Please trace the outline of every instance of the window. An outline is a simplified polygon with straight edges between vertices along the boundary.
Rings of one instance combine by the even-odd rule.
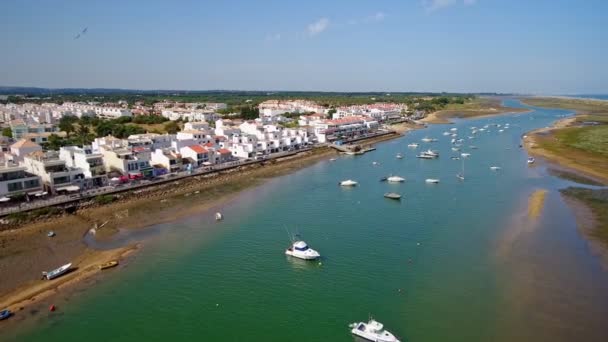
[[[53,179],[53,183],[57,185],[58,184],[62,184],[71,182],[70,181],[70,177],[68,176],[64,176],[62,177],[57,177]]]
[[[37,179],[33,179],[31,180],[25,181],[23,182],[25,190],[26,189],[35,188],[40,186],[39,180]]]
[[[7,188],[9,192],[11,192],[21,190],[23,189],[22,183],[21,182],[17,182],[15,183],[11,183],[7,184]]]

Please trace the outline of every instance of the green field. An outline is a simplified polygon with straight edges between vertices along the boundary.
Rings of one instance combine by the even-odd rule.
[[[576,199],[586,204],[592,211],[596,223],[596,227],[590,234],[608,245],[608,189],[601,189],[597,190],[574,187],[570,187],[565,189],[561,190],[562,194]]]
[[[577,121],[581,122],[586,121],[594,121],[604,123],[608,123],[608,101],[591,100],[583,99],[553,98],[530,97],[521,99],[523,102],[529,105],[540,107],[565,109],[574,110],[583,115],[577,116]]]
[[[571,127],[560,130],[556,133],[556,137],[565,144],[570,147],[580,149],[588,152],[601,154],[608,157],[608,126],[587,126],[585,127]]]

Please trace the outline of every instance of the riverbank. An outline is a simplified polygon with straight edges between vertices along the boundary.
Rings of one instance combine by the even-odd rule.
[[[437,124],[446,124],[451,122],[449,119],[453,118],[468,119],[487,117],[508,113],[516,113],[527,112],[530,110],[523,108],[517,108],[504,106],[502,103],[503,99],[491,97],[486,98],[481,98],[470,103],[466,103],[461,105],[457,104],[451,104],[444,110],[442,110],[428,114],[421,122]]]

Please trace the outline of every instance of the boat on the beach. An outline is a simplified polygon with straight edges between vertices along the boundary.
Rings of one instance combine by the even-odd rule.
[[[11,311],[7,309],[0,311],[0,320],[3,320],[9,318],[11,315]]]
[[[407,145],[409,148],[416,148],[420,145],[416,143],[415,143],[411,143]]]
[[[395,200],[399,200],[401,199],[401,195],[397,193],[391,192],[387,193],[385,193],[384,196],[386,198]]]
[[[99,267],[100,270],[104,270],[107,269],[112,268],[118,265],[120,263],[116,260],[112,260],[105,263],[100,264]]]
[[[424,181],[427,183],[432,184],[436,184],[440,182],[440,180],[438,179],[428,178]]]
[[[72,265],[72,263],[68,263],[54,270],[46,272],[42,272],[43,277],[48,280],[52,280],[53,279],[61,276],[67,272],[68,272],[70,268]]]
[[[52,237],[56,236],[56,233],[54,231],[50,231],[47,233],[47,237]]]
[[[383,325],[371,318],[367,323],[363,322],[359,322],[350,324],[351,332],[354,335],[362,338],[369,341],[376,342],[399,342],[399,340],[390,332],[384,329]]]
[[[341,186],[345,186],[349,187],[352,186],[356,186],[358,183],[356,181],[352,180],[348,179],[350,180],[345,180],[340,182],[339,185]]]
[[[304,241],[300,240],[292,243],[293,244],[284,251],[286,255],[306,260],[313,260],[319,258],[320,254],[315,250],[311,249]]]
[[[535,162],[535,158],[534,157],[530,157],[527,159],[527,163],[529,164],[533,164]]]
[[[398,176],[389,176],[388,178],[387,176],[387,181],[393,183],[397,183],[404,182],[405,180],[405,178]]]
[[[216,212],[215,217],[216,221],[220,221],[223,220],[223,216],[220,212]]]

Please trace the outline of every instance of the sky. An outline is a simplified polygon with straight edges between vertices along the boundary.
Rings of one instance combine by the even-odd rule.
[[[608,0],[313,0],[271,1],[261,0],[183,1],[3,0],[0,12],[0,85],[49,87],[207,90],[218,89],[243,90],[496,92],[546,94],[608,94]]]

